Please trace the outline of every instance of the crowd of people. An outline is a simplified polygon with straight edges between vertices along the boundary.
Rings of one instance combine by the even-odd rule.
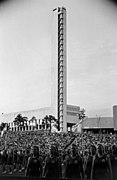
[[[0,139],[0,174],[10,174],[21,173],[27,177],[31,177],[35,176],[36,177],[54,178],[77,179],[94,179],[99,180],[97,179],[115,180],[117,176],[117,134],[101,134],[103,133],[95,134],[90,132],[88,133],[75,133],[71,132],[65,133],[52,133],[45,131],[25,131],[19,132],[6,131]]]

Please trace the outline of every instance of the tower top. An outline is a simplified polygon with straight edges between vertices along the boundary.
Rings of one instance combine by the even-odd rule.
[[[52,10],[54,11],[58,10],[58,12],[62,10],[66,10],[66,8],[62,6],[63,7],[58,7]]]

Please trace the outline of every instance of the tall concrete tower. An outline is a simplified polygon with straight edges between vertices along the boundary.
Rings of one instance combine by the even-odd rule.
[[[52,96],[51,100],[52,114],[59,120],[60,126],[60,131],[62,131],[66,132],[67,130],[66,116],[67,104],[67,73],[66,68],[67,70],[66,59],[66,9],[63,7],[59,7],[53,10],[53,25],[52,30],[53,28],[52,37],[52,68],[51,66],[52,74],[52,79],[51,96]]]

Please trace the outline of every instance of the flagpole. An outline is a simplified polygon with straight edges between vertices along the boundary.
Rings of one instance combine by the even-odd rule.
[[[80,109],[79,118],[81,121],[81,131],[82,135],[81,136],[81,141],[82,151],[84,154],[83,150],[84,152],[83,145],[83,141],[84,143],[83,138],[83,132],[84,120],[85,116],[86,117],[85,113],[85,109],[82,109],[81,111]]]
[[[82,136],[82,151],[84,154],[83,147],[83,118],[82,120],[82,124],[81,128]]]

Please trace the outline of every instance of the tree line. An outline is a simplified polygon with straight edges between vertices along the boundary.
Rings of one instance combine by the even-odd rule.
[[[42,129],[45,129],[50,131],[51,133],[52,125],[53,124],[55,128],[59,131],[60,130],[58,118],[57,120],[54,116],[50,115],[46,115],[42,120],[41,126],[42,124]],[[23,117],[22,114],[18,114],[13,121],[15,126],[20,127],[28,126],[28,124],[35,122],[35,128],[38,129],[37,119],[34,115],[29,121],[27,117]],[[8,123],[2,122],[1,121],[0,127],[0,131],[2,131],[6,126],[6,128],[8,131],[10,127],[9,127]],[[80,120],[85,118],[86,117],[85,112],[85,110],[83,109],[79,112],[78,117]]]
[[[34,115],[29,121],[27,117],[23,117],[22,114],[18,114],[14,120],[15,121],[13,121],[15,126],[20,127],[28,126],[28,124],[35,122],[35,127],[37,130],[37,126],[38,126],[36,117]],[[52,124],[54,124],[54,125],[58,131],[59,129],[59,122],[58,121],[54,116],[50,115],[46,115],[42,120],[42,124],[40,125],[42,125],[42,129],[50,130],[51,131]]]

